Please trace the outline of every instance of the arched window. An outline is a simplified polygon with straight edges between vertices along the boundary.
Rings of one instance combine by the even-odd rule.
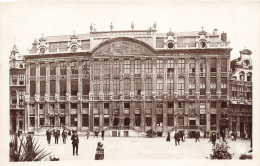
[[[244,63],[244,68],[249,68],[250,62],[247,60],[245,60]]]
[[[17,104],[17,95],[15,90],[14,90],[11,92],[11,96],[12,104]]]
[[[247,81],[252,81],[252,73],[250,72],[248,73],[247,74]]]
[[[240,75],[240,81],[244,81],[244,72],[240,72],[239,77]]]
[[[78,46],[74,45],[72,46],[71,47],[71,52],[76,52],[77,51],[77,47]]]

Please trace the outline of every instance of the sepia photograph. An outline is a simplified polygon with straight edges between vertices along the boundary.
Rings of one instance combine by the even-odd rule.
[[[259,145],[259,104],[257,104],[259,75],[256,71],[259,66],[260,44],[260,1],[216,1],[212,2],[202,1],[139,1],[34,1],[2,1],[0,5],[0,41],[1,105],[0,134],[2,138],[0,165],[15,165],[20,164],[39,165],[70,165],[74,163],[96,165],[156,165],[160,164],[197,165],[244,165],[248,163],[255,165],[260,164]]]

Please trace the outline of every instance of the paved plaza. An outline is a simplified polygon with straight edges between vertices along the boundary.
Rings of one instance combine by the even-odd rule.
[[[70,136],[67,139],[67,144],[63,144],[60,136],[59,140],[59,144],[54,144],[54,136],[51,140],[51,145],[47,144],[46,136],[35,136],[35,138],[39,140],[39,143],[43,146],[56,157],[58,157],[62,160],[94,160],[95,150],[96,150],[97,142],[101,141],[104,145],[105,155],[105,160],[118,160],[122,159],[126,160],[131,159],[205,159],[211,154],[212,144],[208,142],[210,139],[201,138],[199,143],[195,143],[195,139],[187,138],[185,142],[180,142],[180,146],[175,146],[174,139],[171,139],[171,142],[167,142],[165,137],[150,138],[130,137],[106,137],[104,141],[100,138],[96,138],[90,137],[88,140],[86,137],[82,136],[79,137],[79,155],[72,156],[72,146]],[[231,153],[235,153],[233,159],[238,159],[241,153],[246,152],[250,150],[250,140],[243,140],[237,139],[237,141],[231,141],[230,139],[226,139],[229,143]]]

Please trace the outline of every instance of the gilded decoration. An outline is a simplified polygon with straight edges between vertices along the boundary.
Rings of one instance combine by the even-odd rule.
[[[125,55],[132,54],[130,55],[137,54],[152,54],[152,52],[143,46],[140,45],[132,42],[126,41],[117,41],[106,45],[98,50],[94,55]]]

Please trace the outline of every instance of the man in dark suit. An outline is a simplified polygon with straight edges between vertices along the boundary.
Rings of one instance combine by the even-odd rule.
[[[215,145],[216,139],[216,133],[214,131],[212,134],[212,144]]]
[[[102,140],[104,140],[104,130],[102,130],[101,133]]]
[[[195,140],[196,144],[198,140],[200,142],[199,138],[200,136],[200,132],[198,131],[196,131],[195,136]]]
[[[179,146],[180,142],[179,144],[180,139],[180,135],[178,131],[176,129],[175,131],[175,136],[174,134],[175,141],[175,145],[176,147],[178,143]]]
[[[55,136],[55,145],[57,143],[58,145],[58,141],[60,134],[61,133],[57,130],[59,129],[57,129],[54,134]]]
[[[48,130],[46,132],[48,144],[50,144],[51,138],[51,132],[52,131]]]
[[[75,131],[71,137],[73,148],[73,155],[75,155],[75,147],[76,149],[76,155],[78,155],[78,149],[79,139],[77,133],[77,131]]]

